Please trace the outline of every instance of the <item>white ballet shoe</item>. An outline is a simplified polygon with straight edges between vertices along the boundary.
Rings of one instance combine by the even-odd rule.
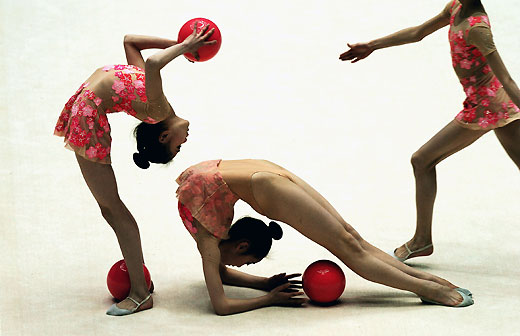
[[[407,251],[407,255],[404,257],[399,257],[396,255],[395,254],[395,250],[394,250],[390,253],[389,254],[396,259],[402,262],[403,262],[409,258],[412,254],[416,253],[421,252],[433,246],[433,244],[429,244],[429,245],[423,247],[416,250],[410,250],[407,243],[404,244],[404,245]]]
[[[126,298],[132,301],[136,304],[136,307],[130,310],[126,309],[119,308],[116,304],[114,304],[108,309],[106,313],[107,315],[118,316],[122,316],[132,314],[136,312],[142,304],[146,303],[149,299],[150,299],[151,295],[150,293],[143,301],[139,302],[130,297]]]
[[[474,304],[474,300],[473,300],[471,292],[469,290],[461,288],[456,288],[455,290],[462,296],[463,300],[462,302],[454,306],[451,306],[443,304],[442,303],[431,300],[426,299],[421,297],[421,301],[424,303],[439,305],[441,305],[451,307],[466,307],[471,305]]]
[[[470,290],[458,287],[459,288],[455,288],[455,290],[460,291],[471,297],[472,297],[472,292]]]

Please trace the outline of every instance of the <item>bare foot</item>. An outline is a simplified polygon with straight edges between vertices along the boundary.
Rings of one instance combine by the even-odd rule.
[[[412,240],[396,249],[395,249],[394,253],[398,258],[406,260],[411,258],[424,256],[428,256],[432,254],[434,250],[433,245],[429,242],[417,242],[412,239]],[[406,244],[409,248],[407,250]]]

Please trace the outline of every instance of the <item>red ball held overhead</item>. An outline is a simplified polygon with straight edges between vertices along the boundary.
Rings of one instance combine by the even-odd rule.
[[[118,300],[124,300],[128,296],[131,287],[130,280],[126,264],[124,259],[115,263],[110,269],[107,276],[107,286],[112,296]],[[146,283],[149,290],[151,286],[151,277],[149,272],[143,263],[143,269]]]
[[[209,26],[207,33],[213,28],[215,29],[208,41],[216,40],[218,42],[216,44],[203,46],[198,49],[199,57],[198,63],[199,62],[207,61],[216,55],[220,48],[222,39],[220,31],[216,25],[211,21],[205,18],[195,18],[186,22],[181,28],[178,35],[178,44],[185,40],[188,36],[192,34],[196,22],[197,24],[196,30],[198,34],[204,27]],[[192,61],[197,62],[193,54],[189,53],[185,53],[184,56],[188,59]]]
[[[334,262],[327,260],[318,260],[308,266],[302,276],[303,288],[307,296],[314,302],[325,304],[334,302],[341,296],[344,290],[346,282],[345,275],[339,266]]]

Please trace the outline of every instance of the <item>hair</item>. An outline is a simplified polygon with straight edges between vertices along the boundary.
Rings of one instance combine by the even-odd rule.
[[[263,259],[269,252],[271,248],[273,239],[278,240],[282,238],[283,234],[282,228],[276,222],[272,221],[267,225],[261,220],[250,217],[243,217],[235,222],[231,227],[228,233],[229,237],[226,241],[235,242],[245,240],[249,242],[249,249],[243,254],[248,255],[252,255],[259,259]]]
[[[166,120],[155,124],[150,124],[142,122],[134,129],[134,133],[137,143],[137,151],[139,152],[133,154],[134,163],[141,169],[146,169],[150,166],[150,162],[165,164],[169,162],[173,159],[173,155],[170,150],[168,144],[164,144],[159,141],[160,134],[168,129]]]

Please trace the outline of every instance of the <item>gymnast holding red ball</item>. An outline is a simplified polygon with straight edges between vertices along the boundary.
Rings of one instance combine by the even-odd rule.
[[[188,135],[188,121],[177,116],[163,92],[160,70],[178,56],[191,52],[198,59],[197,49],[218,44],[217,40],[209,40],[215,30],[206,25],[200,29],[194,27],[191,33],[180,43],[174,40],[150,36],[134,35],[126,35],[124,39],[124,47],[128,65],[108,65],[98,68],[79,88],[66,104],[60,115],[54,131],[55,135],[64,137],[65,147],[75,152],[75,156],[86,183],[98,203],[102,216],[115,232],[127,267],[131,286],[127,298],[114,305],[106,312],[110,315],[126,315],[153,307],[153,300],[143,272],[143,255],[139,230],[136,221],[119,196],[115,175],[111,163],[111,144],[110,127],[107,115],[117,112],[124,112],[142,121],[135,129],[138,152],[133,155],[134,163],[144,170],[150,166],[150,162],[164,164],[170,162],[179,152]],[[143,49],[161,49],[145,61],[141,53]]]

